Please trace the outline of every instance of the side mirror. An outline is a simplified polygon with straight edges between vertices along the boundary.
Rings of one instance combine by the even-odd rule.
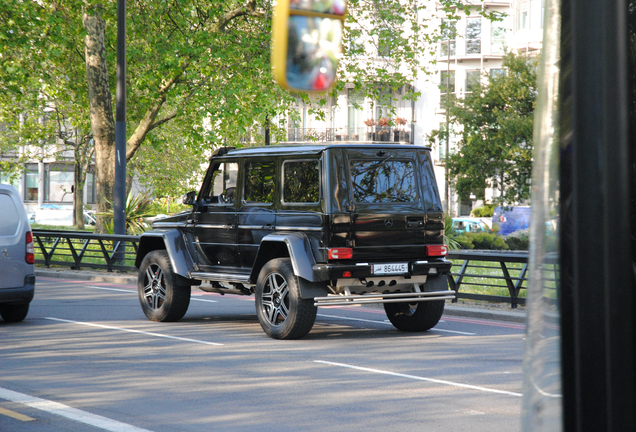
[[[187,205],[193,205],[194,201],[196,197],[196,192],[194,191],[188,191],[182,198],[182,204]]]
[[[272,36],[272,51],[271,55],[272,75],[279,85],[291,90],[308,92],[329,90],[336,80],[336,75],[341,52],[341,46],[346,8],[346,0],[290,0],[277,0],[274,9]]]

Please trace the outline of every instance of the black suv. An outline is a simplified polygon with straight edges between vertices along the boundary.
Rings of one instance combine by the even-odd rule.
[[[183,317],[189,305],[191,286],[198,285],[203,291],[256,296],[256,312],[261,326],[270,337],[281,339],[301,338],[310,331],[314,323],[318,306],[382,303],[391,323],[402,331],[426,331],[437,324],[444,310],[445,299],[454,298],[454,292],[448,290],[447,277],[451,263],[445,259],[447,248],[443,243],[444,219],[428,148],[408,145],[341,144],[333,145],[273,146],[240,149],[222,148],[214,153],[200,191],[187,193],[183,202],[192,206],[192,210],[153,223],[153,229],[141,235],[136,262],[139,269],[138,288],[142,310],[153,321],[175,321]]]

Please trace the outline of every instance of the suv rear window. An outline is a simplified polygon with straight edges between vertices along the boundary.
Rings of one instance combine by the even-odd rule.
[[[415,163],[410,160],[393,160],[383,159],[381,160],[357,160],[351,161],[350,168],[354,200],[359,203],[387,203],[414,202],[418,200],[415,176]]]

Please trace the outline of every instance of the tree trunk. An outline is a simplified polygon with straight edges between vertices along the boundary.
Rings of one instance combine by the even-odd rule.
[[[90,11],[86,10],[83,15],[83,24],[86,31],[85,44],[86,69],[90,110],[90,116],[95,148],[97,199],[97,211],[102,213],[112,209],[115,173],[115,124],[112,103],[112,98],[106,61],[105,42],[105,21],[99,16],[98,11]],[[101,233],[105,232],[103,217],[98,217],[95,232]]]

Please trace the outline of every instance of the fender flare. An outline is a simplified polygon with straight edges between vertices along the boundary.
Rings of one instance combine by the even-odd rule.
[[[185,278],[189,279],[190,272],[194,271],[193,261],[186,247],[182,233],[176,229],[170,230],[151,230],[143,233],[140,238],[135,262],[135,266],[139,268],[143,259],[146,255],[154,250],[166,250],[169,256],[172,267],[175,273]]]
[[[254,264],[250,278],[252,281],[256,281],[262,267],[271,259],[280,256],[269,252],[276,249],[275,244],[282,245],[286,248],[291,261],[294,273],[298,278],[302,298],[305,299],[327,295],[327,288],[325,282],[320,280],[315,274],[312,267],[316,263],[312,250],[310,242],[306,235],[302,233],[283,233],[281,234],[271,234],[264,237],[261,242]],[[268,245],[274,247],[269,248]]]

